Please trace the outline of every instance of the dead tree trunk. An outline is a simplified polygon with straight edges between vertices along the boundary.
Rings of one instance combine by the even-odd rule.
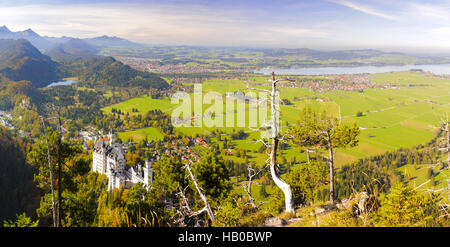
[[[442,118],[440,130],[441,130],[443,134],[443,138],[439,145],[442,147],[438,149],[447,152],[447,168],[449,172],[449,175],[447,179],[447,188],[448,198],[450,198],[450,133],[448,116],[444,117],[446,118]]]
[[[214,213],[213,213],[207,198],[202,192],[196,180],[192,171],[189,163],[185,166],[188,171],[189,174],[200,197],[204,203],[205,204],[204,208],[195,213],[197,215],[204,211],[206,211],[207,212],[209,217],[212,220],[210,221],[215,221],[215,218]]]
[[[285,196],[285,210],[291,213],[295,213],[294,208],[294,203],[291,186],[282,180],[276,169],[278,168],[277,159],[277,154],[279,139],[278,137],[279,133],[279,104],[277,96],[278,92],[277,87],[277,80],[275,80],[275,75],[272,71],[272,80],[271,103],[271,115],[272,119],[271,128],[272,140],[270,158],[270,170],[272,178],[274,182],[283,192]]]
[[[449,123],[448,116],[444,124],[445,128],[445,143],[447,151],[447,167],[449,171],[448,184],[448,195],[450,200],[450,134]]]
[[[57,227],[56,207],[55,192],[54,180],[53,173],[53,167],[51,163],[50,147],[49,144],[48,140],[48,136],[44,120],[45,119],[41,118],[44,130],[45,138],[46,138],[47,152],[48,165],[49,167],[50,179],[52,198],[52,208],[53,226],[56,227]]]
[[[62,139],[61,119],[59,116],[59,111],[58,113],[58,129],[59,133],[58,144],[58,192],[57,219],[57,225],[59,226],[63,225],[61,224],[61,220],[62,214],[61,216],[62,200],[62,165],[61,150],[62,142],[61,137]]]
[[[311,158],[312,158],[310,153],[314,153],[315,151],[312,149],[306,149],[307,157],[307,162],[309,165]]]
[[[330,185],[330,196],[329,198],[331,203],[334,203],[335,196],[334,185],[334,157],[333,148],[329,147],[329,167]]]
[[[329,199],[331,203],[334,203],[335,199],[334,180],[334,148],[332,140],[332,136],[329,131],[331,130],[325,130],[327,131],[323,131],[322,133],[324,136],[327,143],[327,147],[329,154],[328,160],[329,164],[330,192]]]
[[[253,208],[257,208],[256,202],[255,201],[251,193],[251,189],[253,178],[259,174],[262,170],[261,168],[257,173],[249,164],[248,166],[248,177],[249,179],[247,187],[245,184],[243,185],[244,189],[246,192],[249,198],[251,204]]]

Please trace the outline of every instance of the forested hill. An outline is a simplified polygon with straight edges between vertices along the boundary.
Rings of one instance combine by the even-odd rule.
[[[54,61],[49,57],[44,55],[27,40],[21,39],[19,40],[0,40],[0,81],[31,81],[34,87],[44,87],[51,83],[71,75],[78,77],[79,81],[93,87],[100,85],[119,87],[136,87],[161,89],[167,87],[168,83],[155,74],[136,70],[111,57],[101,57],[93,55],[95,49],[84,41],[78,40],[71,40],[54,51],[60,55],[66,55],[72,58],[63,64]],[[77,54],[78,58],[73,54]],[[83,51],[82,56],[80,52]]]
[[[98,52],[97,48],[80,39],[70,39],[66,42],[62,43],[56,45],[44,53],[49,56],[54,60],[57,61],[72,61],[78,58],[96,57]]]
[[[44,55],[28,41],[23,39],[18,40],[0,40],[0,79],[6,78],[13,81],[17,81],[26,80],[32,82],[34,87],[43,87],[51,83],[59,80],[62,76],[58,63],[52,61],[50,57]]]
[[[25,146],[20,140],[10,135],[5,128],[0,127],[0,222],[6,219],[10,219],[14,218],[16,214],[20,214],[26,212],[27,215],[32,216],[36,214],[36,208],[39,207],[40,196],[39,191],[34,181],[34,173],[31,166],[26,163]]]
[[[76,76],[80,82],[85,83],[87,86],[94,87],[100,84],[107,86],[118,87],[137,87],[161,89],[168,87],[168,83],[157,75],[149,72],[139,71],[134,69],[111,57],[104,57],[102,58],[88,58],[79,60],[68,65],[67,68],[73,76]]]

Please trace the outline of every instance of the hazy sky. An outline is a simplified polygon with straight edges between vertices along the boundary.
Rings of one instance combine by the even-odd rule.
[[[271,47],[335,49],[373,48],[386,50],[413,51],[450,51],[450,1],[437,1],[385,0],[371,1],[349,0],[316,0],[312,1],[274,0],[214,0],[122,1],[93,0],[89,1],[61,1],[43,0],[26,1],[22,0],[8,1],[0,1],[0,25],[7,25],[13,32],[30,28],[42,35],[55,36],[91,37],[103,35],[119,36],[133,41],[150,44],[230,46]]]

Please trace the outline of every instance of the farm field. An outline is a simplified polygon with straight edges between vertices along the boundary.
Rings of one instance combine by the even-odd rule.
[[[281,119],[283,125],[294,125],[298,116],[302,108],[309,107],[317,111],[326,111],[333,116],[341,117],[342,121],[349,124],[355,123],[361,128],[358,147],[337,150],[336,159],[337,167],[351,162],[363,157],[379,154],[402,147],[410,147],[427,142],[434,136],[441,117],[446,113],[450,113],[450,79],[444,79],[425,73],[407,71],[376,74],[372,75],[371,81],[381,84],[398,84],[396,88],[384,89],[380,88],[366,89],[362,92],[356,91],[344,91],[336,90],[324,92],[316,92],[303,88],[280,88],[281,99],[287,99],[293,104],[281,106]],[[141,96],[101,109],[105,112],[111,112],[112,107],[133,114],[140,114],[132,112],[132,108],[137,108],[142,113],[154,109],[159,109],[170,114],[178,105],[172,105],[169,98],[161,99],[153,99],[147,96]],[[267,83],[269,76],[253,75],[241,80],[230,80],[210,79],[203,83],[203,93],[216,92],[224,95],[228,92],[234,92],[239,91],[248,92],[245,82],[256,83]],[[248,126],[248,114],[250,110],[246,106],[246,128],[219,128],[225,133],[231,134],[233,130],[244,129],[248,134],[247,139],[231,141],[236,148],[243,149],[251,152],[249,161],[262,165],[266,159],[264,155],[256,152],[262,144],[254,142],[259,138],[259,133],[251,132]],[[178,130],[188,135],[206,134],[216,128],[204,127],[178,127]],[[299,155],[300,151],[297,147],[291,146],[281,154],[288,162],[295,156],[307,159],[305,154]],[[125,132],[122,136],[132,136],[135,140],[141,138],[145,132],[150,140],[152,135],[159,136],[153,131],[147,131],[141,132],[137,131]],[[210,105],[203,105],[204,114]],[[237,120],[237,113],[228,112],[224,114],[235,114],[234,119]],[[328,101],[317,101],[322,98],[328,98]],[[357,117],[357,112],[362,112],[363,116]],[[251,86],[261,88],[269,88],[264,86]]]

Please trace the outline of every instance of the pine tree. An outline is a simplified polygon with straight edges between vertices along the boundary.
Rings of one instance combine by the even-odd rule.
[[[298,124],[295,127],[291,128],[289,132],[292,137],[292,142],[300,146],[307,147],[315,147],[320,146],[328,151],[329,172],[330,180],[330,202],[334,203],[335,197],[335,190],[334,185],[335,181],[334,176],[334,157],[336,148],[352,147],[357,145],[358,142],[357,137],[360,131],[356,124],[356,123],[352,126],[341,124],[340,120],[329,116],[324,112],[320,115],[314,112],[309,108],[305,108],[300,115],[300,119]]]

